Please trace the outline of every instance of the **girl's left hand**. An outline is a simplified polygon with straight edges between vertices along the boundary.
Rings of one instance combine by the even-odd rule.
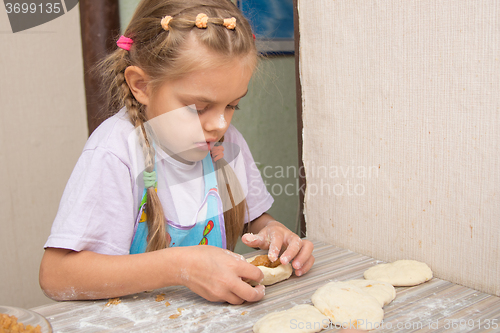
[[[282,248],[286,249],[280,257],[281,264],[288,264],[293,258],[292,266],[295,270],[295,274],[298,276],[305,274],[312,266],[315,260],[312,254],[314,245],[310,241],[301,239],[299,236],[291,231],[282,224],[276,221],[271,221],[257,234],[246,233],[242,237],[243,243],[251,247],[263,249],[269,249],[268,256],[271,261],[276,261]]]

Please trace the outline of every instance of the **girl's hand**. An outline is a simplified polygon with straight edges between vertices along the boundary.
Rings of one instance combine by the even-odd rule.
[[[248,279],[260,282],[263,278],[263,274],[260,269],[255,266],[248,263],[241,255],[215,247],[206,245],[191,246],[185,258],[185,265],[180,269],[179,284],[184,285],[202,297],[213,302],[221,302],[225,301],[232,304],[240,304],[246,301],[253,302],[261,300],[265,293],[265,287],[260,285],[253,287],[241,279]]]
[[[269,249],[268,255],[271,261],[276,261],[282,248],[286,249],[280,257],[281,264],[288,264],[293,258],[292,266],[295,270],[295,274],[298,276],[305,274],[312,266],[315,260],[312,255],[313,247],[313,243],[307,240],[303,240],[297,235],[291,231],[282,224],[276,221],[270,221],[262,228],[258,234],[247,233],[242,236],[243,243],[251,247],[257,247],[263,249]]]

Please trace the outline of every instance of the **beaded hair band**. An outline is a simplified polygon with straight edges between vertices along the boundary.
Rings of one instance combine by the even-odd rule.
[[[207,26],[209,18],[206,14],[202,13],[201,13],[196,16],[195,22],[195,26],[198,28],[202,29],[207,28]],[[223,24],[222,25],[228,29],[233,30],[236,28],[236,18],[232,17],[223,20]],[[162,28],[167,31],[170,29],[169,24],[172,19],[172,16],[166,16],[162,18],[161,23]]]
[[[195,27],[202,29],[207,28],[209,18],[205,13],[201,13],[196,16],[195,23]],[[129,51],[133,43],[132,39],[122,35],[117,42],[117,46],[125,50]],[[234,30],[236,27],[236,18],[232,17],[230,18],[223,19],[223,26],[230,30]],[[173,18],[172,16],[166,16],[161,19],[160,23],[162,28],[167,32],[170,28],[169,24]]]

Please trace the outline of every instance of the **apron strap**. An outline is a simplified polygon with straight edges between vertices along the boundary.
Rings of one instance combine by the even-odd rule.
[[[207,194],[210,190],[215,189],[217,192],[217,179],[215,174],[214,165],[212,161],[211,155],[210,153],[202,160],[203,172],[205,187],[205,194]]]

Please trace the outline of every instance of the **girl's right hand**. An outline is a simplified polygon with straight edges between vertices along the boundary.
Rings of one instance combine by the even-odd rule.
[[[263,274],[261,270],[255,266],[249,263],[240,255],[227,250],[207,245],[189,246],[190,253],[186,255],[185,264],[180,267],[179,282],[197,294],[206,299],[213,302],[227,302],[231,304],[240,304],[245,301],[254,302],[258,301],[263,298],[265,292],[265,288],[262,284],[254,287],[243,281],[243,279],[248,279],[259,282],[263,280]]]

